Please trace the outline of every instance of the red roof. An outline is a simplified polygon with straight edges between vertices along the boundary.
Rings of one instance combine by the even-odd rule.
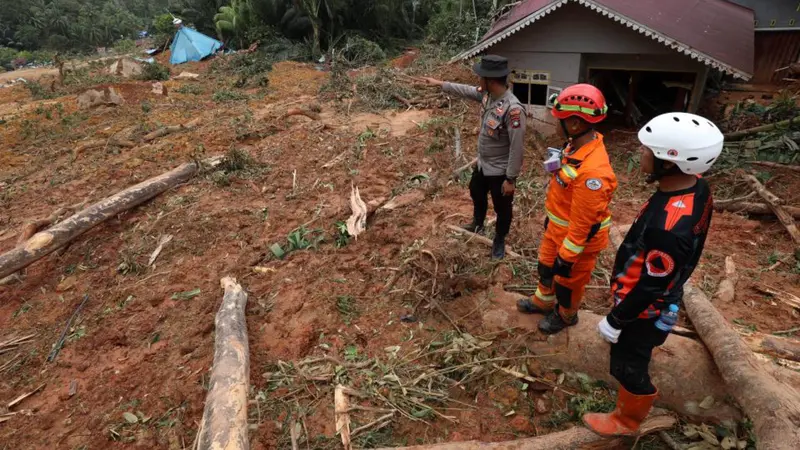
[[[754,11],[724,0],[525,0],[496,22],[491,29],[474,48],[458,56],[470,57],[480,53],[491,46],[567,3],[576,2],[650,37],[711,66],[742,78],[749,78],[754,72]]]

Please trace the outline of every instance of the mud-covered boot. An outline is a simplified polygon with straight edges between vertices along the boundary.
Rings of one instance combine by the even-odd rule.
[[[568,327],[576,325],[578,322],[578,318],[577,314],[572,321],[568,322],[562,318],[557,309],[555,309],[538,323],[538,329],[545,334],[551,335],[559,332]]]
[[[479,224],[474,220],[469,224],[461,225],[461,228],[467,231],[478,234],[483,234],[484,230],[484,226],[483,224]]]
[[[552,307],[547,309],[540,307],[535,303],[533,299],[529,298],[522,298],[517,301],[517,308],[519,312],[526,314],[540,314],[547,315],[552,311]]]
[[[492,249],[491,258],[495,260],[501,260],[505,258],[505,252],[506,254],[505,245],[505,236],[496,235],[494,239]]]

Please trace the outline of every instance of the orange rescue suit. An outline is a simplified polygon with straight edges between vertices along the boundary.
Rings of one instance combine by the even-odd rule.
[[[596,132],[594,139],[578,149],[566,148],[562,158],[562,168],[552,175],[548,185],[545,205],[546,209],[545,233],[540,245],[538,262],[539,283],[532,302],[542,310],[551,310],[558,305],[558,310],[563,319],[568,322],[574,321],[581,304],[586,285],[590,282],[598,254],[608,245],[611,217],[609,205],[617,186],[617,180],[612,168],[601,134]],[[569,267],[569,276],[555,275],[553,269],[557,256]]]

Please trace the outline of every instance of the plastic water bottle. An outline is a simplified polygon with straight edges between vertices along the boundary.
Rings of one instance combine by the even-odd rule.
[[[678,321],[678,315],[679,307],[675,304],[671,304],[668,310],[662,311],[659,319],[656,323],[655,326],[659,329],[665,332],[670,332]]]

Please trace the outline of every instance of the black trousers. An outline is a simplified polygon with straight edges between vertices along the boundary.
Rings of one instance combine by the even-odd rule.
[[[655,325],[657,318],[653,319],[638,319],[624,328],[617,343],[611,345],[610,372],[629,393],[636,395],[650,395],[656,393],[656,387],[652,384],[649,372],[649,366],[653,349],[663,344],[669,333],[659,330]]]
[[[505,175],[499,176],[487,176],[483,174],[482,170],[477,169],[473,172],[470,184],[470,192],[474,207],[474,217],[475,223],[481,225],[484,223],[488,209],[488,194],[491,193],[494,209],[497,215],[496,234],[502,236],[507,236],[509,232],[513,216],[513,195],[509,196],[504,196],[502,192],[502,186],[506,179]]]

